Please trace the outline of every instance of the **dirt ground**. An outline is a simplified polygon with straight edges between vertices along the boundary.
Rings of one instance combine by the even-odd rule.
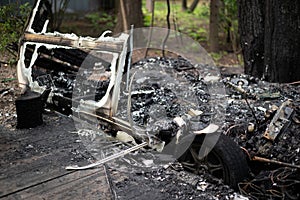
[[[0,124],[10,129],[14,129],[16,126],[16,111],[14,103],[16,99],[20,94],[20,90],[18,86],[18,84],[16,72],[16,67],[11,67],[5,64],[1,64],[0,71]]]

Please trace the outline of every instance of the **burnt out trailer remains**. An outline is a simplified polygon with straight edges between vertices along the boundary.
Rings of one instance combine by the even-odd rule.
[[[112,137],[126,143],[131,143],[130,148],[108,156],[98,162],[82,167],[70,166],[66,169],[88,169],[143,148],[144,152],[150,149],[170,155],[178,159],[195,173],[201,173],[197,169],[205,164],[210,172],[220,178],[233,187],[237,188],[238,183],[248,176],[249,171],[245,155],[236,143],[224,135],[217,134],[219,126],[208,122],[202,124],[199,120],[201,113],[200,108],[204,106],[209,95],[205,93],[205,82],[198,82],[198,77],[201,72],[188,61],[182,58],[172,59],[162,58],[154,59],[151,65],[141,61],[131,67],[130,60],[132,49],[131,38],[133,34],[123,33],[115,37],[107,36],[110,32],[106,31],[99,38],[81,37],[74,34],[65,34],[57,32],[49,33],[47,29],[51,7],[47,0],[37,0],[33,9],[25,31],[21,40],[18,65],[17,64],[19,85],[25,94],[29,90],[42,94],[47,91],[46,100],[49,105],[66,114],[72,114],[76,120],[83,121],[97,126],[99,131],[104,132],[107,136]],[[148,81],[151,76],[161,81],[155,82]],[[202,95],[202,100],[192,94],[196,91],[197,95]],[[148,123],[150,119],[155,122]],[[193,161],[199,161],[196,165]],[[157,74],[158,71],[163,73]]]

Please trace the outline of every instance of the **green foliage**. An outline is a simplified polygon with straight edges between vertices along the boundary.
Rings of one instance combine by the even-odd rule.
[[[223,6],[220,10],[220,26],[222,31],[226,34],[230,33],[230,40],[236,40],[238,36],[238,12],[237,1],[235,0],[222,0]],[[234,42],[236,41],[232,41],[230,42]]]
[[[200,4],[194,11],[193,13],[197,16],[200,18],[198,19],[208,19],[209,17],[210,12],[209,7],[209,5],[207,4]]]
[[[111,15],[107,13],[103,12],[99,13],[100,12],[94,12],[86,15],[87,20],[89,20],[92,25],[94,30],[100,33],[104,31],[105,30],[112,30],[114,27],[116,23],[116,19],[114,15]]]
[[[212,57],[215,62],[217,62],[221,59],[224,54],[226,54],[226,52],[220,52],[218,53],[213,52],[209,53],[211,57]]]
[[[13,44],[17,44],[17,43],[19,39],[22,34],[24,26],[31,10],[29,3],[26,3],[21,5],[17,2],[0,7],[0,31],[1,35],[0,36],[0,52],[3,52],[7,50],[9,51],[10,49],[9,47]]]
[[[205,3],[199,3],[194,12],[182,11],[181,6],[181,1],[171,1],[171,14],[170,18],[171,26],[174,30],[174,21],[176,22],[178,30],[183,33],[188,35],[199,42],[206,41],[208,37],[207,34],[207,25],[209,22],[209,4]],[[167,5],[165,1],[155,1],[155,11],[154,26],[159,27],[166,27],[167,21],[166,23]],[[146,8],[145,4],[145,0],[143,0],[143,4],[142,9],[144,16],[144,26],[151,26],[151,13]]]

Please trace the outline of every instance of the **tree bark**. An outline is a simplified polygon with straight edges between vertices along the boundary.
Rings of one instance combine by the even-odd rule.
[[[263,1],[257,0],[239,0],[239,29],[241,37],[241,45],[243,50],[245,69],[245,73],[258,77],[263,78],[268,81],[273,82],[292,82],[300,80],[300,36],[300,1],[286,0],[267,0]]]
[[[266,0],[265,31],[265,69],[264,74],[267,80],[274,82],[291,82],[300,80],[300,1],[286,0]]]
[[[257,77],[261,78],[263,74],[264,56],[264,18],[263,14],[264,12],[264,8],[263,1],[259,0],[239,0],[238,4],[239,8],[239,31],[241,39],[241,45],[244,58],[245,72],[246,74],[250,74]]]
[[[219,0],[211,0],[210,5],[210,15],[209,32],[209,43],[210,51],[214,52],[218,52],[219,50],[219,44],[218,33],[218,29],[219,7]]]
[[[118,10],[117,23],[114,31],[115,33],[119,33],[128,30],[130,30],[130,26],[134,24],[134,28],[139,28],[143,26],[143,19],[142,8],[142,4],[141,0],[120,0],[120,2],[118,5]],[[121,1],[123,1],[124,5],[125,16],[123,16],[122,9],[122,5]],[[124,26],[124,23],[128,24],[127,25],[127,27]],[[127,28],[126,29],[126,30],[123,29]]]

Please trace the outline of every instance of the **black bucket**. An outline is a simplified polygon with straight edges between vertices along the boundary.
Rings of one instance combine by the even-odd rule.
[[[17,127],[18,129],[27,128],[33,128],[43,124],[42,114],[43,110],[43,103],[41,94],[35,92],[29,91],[28,90],[25,94],[17,98],[15,102],[17,115]]]

